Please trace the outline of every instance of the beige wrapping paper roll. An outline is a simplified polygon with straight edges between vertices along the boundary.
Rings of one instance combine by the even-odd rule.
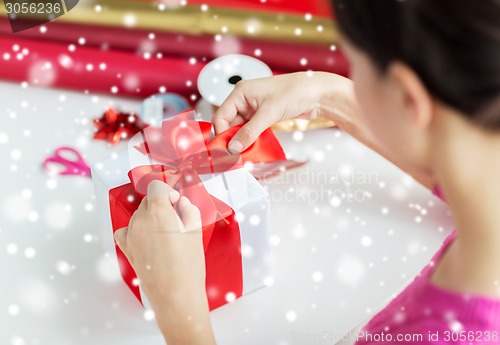
[[[277,123],[271,127],[276,131],[283,131],[287,132],[294,131],[305,131],[314,129],[335,127],[336,125],[334,121],[327,119],[321,118],[311,119],[296,118],[287,120]]]
[[[305,43],[332,44],[338,42],[338,35],[336,27],[331,20],[324,18],[313,18],[307,21],[304,16],[288,14],[287,15],[244,10],[238,10],[208,6],[206,10],[202,11],[199,6],[192,6],[188,5],[172,7],[165,5],[164,9],[160,10],[157,3],[139,3],[111,0],[81,2],[78,6],[57,19],[62,22],[116,26],[196,34],[229,34],[239,36]],[[4,7],[0,8],[0,14],[6,15]]]

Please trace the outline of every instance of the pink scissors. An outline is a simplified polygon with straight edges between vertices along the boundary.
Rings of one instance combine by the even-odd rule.
[[[70,147],[60,147],[55,150],[55,154],[46,158],[43,164],[44,170],[48,172],[54,172],[60,175],[79,175],[83,176],[90,177],[90,168],[84,160],[81,154],[76,150]],[[54,169],[54,165],[62,166],[65,169],[61,170]],[[68,158],[67,159],[68,155],[73,157],[75,159]],[[62,157],[65,153],[66,157]]]

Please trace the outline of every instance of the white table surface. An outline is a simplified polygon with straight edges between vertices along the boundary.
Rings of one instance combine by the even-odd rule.
[[[266,344],[291,345],[331,344],[365,319],[424,266],[453,226],[447,207],[406,175],[382,158],[339,131],[326,128],[300,134],[278,133],[279,137],[287,153],[296,158],[310,158],[307,166],[265,183],[271,195],[274,269],[275,273],[270,285],[212,312],[211,316],[218,343],[222,345]],[[41,161],[58,146],[67,145],[80,149],[90,164],[126,148],[126,143],[111,148],[105,142],[92,140],[92,118],[99,116],[109,104],[119,105],[125,111],[139,111],[139,102],[105,96],[25,87],[20,84],[0,82],[0,89],[0,274],[0,344],[66,345],[83,344],[158,345],[163,343],[154,321],[145,320],[143,309],[121,280],[116,262],[106,255],[100,242],[97,214],[91,180],[83,177],[49,177],[41,169]],[[328,198],[328,190],[337,193],[352,191],[351,197],[343,200]],[[337,177],[336,181],[327,182],[327,178]]]

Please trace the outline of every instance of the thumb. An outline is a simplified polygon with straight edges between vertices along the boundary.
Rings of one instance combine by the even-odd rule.
[[[272,115],[272,110],[268,107],[261,107],[248,122],[244,125],[234,134],[233,138],[229,141],[228,146],[230,150],[238,152],[242,152],[254,143],[257,139],[261,133],[274,124],[273,118],[277,117]]]
[[[127,247],[127,242],[128,228],[126,227],[119,229],[114,232],[114,238],[117,244],[121,250],[125,253],[126,253]]]
[[[198,208],[194,205],[185,197],[181,197],[178,204],[180,213],[180,217],[183,223],[184,227],[184,232],[196,230],[200,230],[202,227],[200,212]]]

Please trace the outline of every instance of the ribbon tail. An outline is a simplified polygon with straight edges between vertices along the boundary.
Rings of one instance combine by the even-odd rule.
[[[205,252],[207,251],[214,229],[217,218],[217,209],[212,196],[207,191],[197,173],[193,170],[189,170],[189,172],[185,172],[179,181],[179,190],[181,197],[184,196],[194,205],[199,209],[201,217],[203,234],[203,244]]]
[[[213,233],[212,240],[208,249],[205,254],[206,270],[206,288],[209,304],[209,309],[211,310],[227,303],[226,299],[229,293],[237,298],[241,296],[243,292],[243,264],[242,262],[240,229],[233,210],[233,214],[223,221],[217,222]]]
[[[213,201],[215,206],[217,210],[217,220],[222,220],[227,223],[231,222],[230,221],[230,218],[235,214],[234,210],[228,205],[222,201],[212,196]]]
[[[269,162],[287,160],[286,156],[279,142],[273,133],[271,129],[268,129],[263,132],[251,146],[241,153],[241,156],[244,163],[249,162],[257,163],[258,162]],[[237,125],[219,134],[210,141],[207,145],[207,149],[222,149],[227,150],[227,146],[230,140],[234,135],[243,125]]]

